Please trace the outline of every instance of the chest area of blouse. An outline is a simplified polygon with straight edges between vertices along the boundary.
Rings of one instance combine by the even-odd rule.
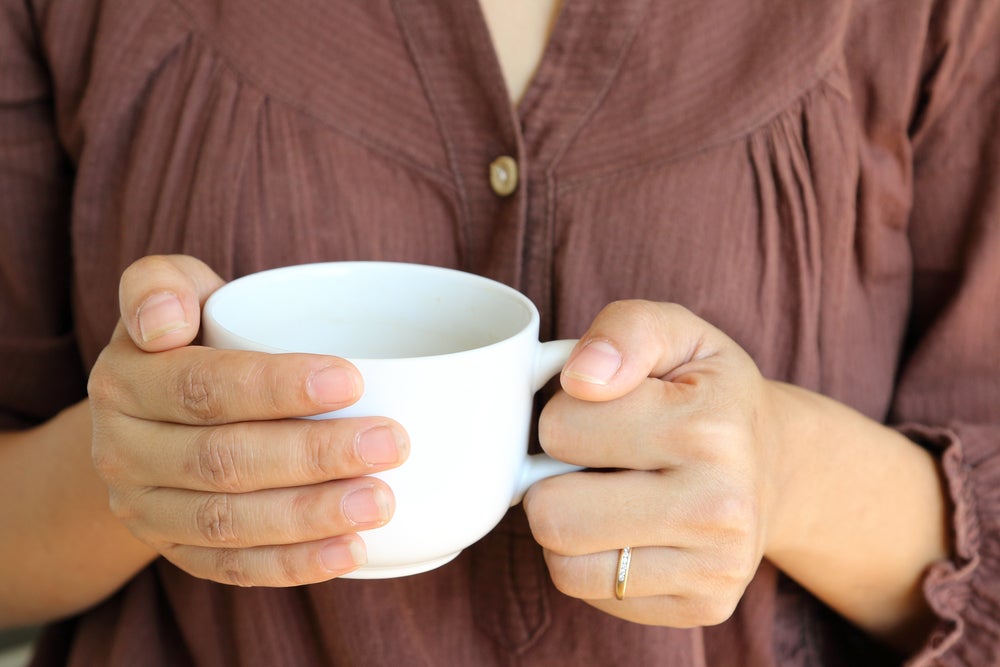
[[[615,151],[616,135],[645,134],[647,151],[656,148],[667,157],[730,138],[766,121],[823,74],[841,51],[847,7],[821,4],[804,9],[792,0],[759,6],[722,0],[659,2],[636,0],[605,3],[598,0],[544,1],[453,0],[437,3],[384,0],[363,3],[296,0],[241,3],[234,0],[174,0],[181,9],[174,19],[194,27],[197,40],[219,56],[224,65],[273,101],[283,103],[332,128],[387,146],[416,162],[442,172],[454,171],[454,156],[466,151],[465,138],[508,153],[519,146],[533,162],[550,165],[573,144],[600,143],[604,163],[630,158]],[[136,32],[131,43],[125,34],[106,52],[113,69],[146,64],[154,60],[150,45],[169,46]],[[163,24],[150,19],[144,30]],[[453,145],[451,157],[441,146]]]
[[[790,299],[803,307],[782,317],[795,317],[800,341],[815,340],[824,243],[821,207],[850,200],[840,180],[818,188],[812,170],[823,161],[831,173],[851,168],[851,159],[830,133],[806,138],[808,104],[826,102],[809,94],[836,65],[840,34],[834,10],[778,3],[765,15],[730,3],[566,2],[560,12],[522,103],[512,110],[483,13],[476,3],[332,2],[318,7],[304,0],[246,5],[243,12],[227,1],[179,0],[190,11],[171,17],[177,28],[174,42],[140,33],[122,38],[117,60],[101,74],[150,66],[145,78],[130,70],[138,100],[111,122],[103,115],[94,127],[137,127],[120,208],[124,262],[144,253],[188,251],[206,258],[224,275],[300,261],[335,259],[399,259],[460,266],[520,286],[539,302],[551,332],[576,336],[603,303],[616,298],[635,297],[676,300],[721,314],[731,332],[765,343],[761,322]],[[500,155],[512,156],[521,167],[521,182],[511,195],[500,196],[489,186],[489,164]],[[779,36],[762,29],[781,18],[799,27]],[[807,155],[821,137],[831,149],[820,162]],[[718,278],[719,257],[738,270]],[[758,309],[736,308],[753,298]],[[849,219],[840,234],[851,235]]]

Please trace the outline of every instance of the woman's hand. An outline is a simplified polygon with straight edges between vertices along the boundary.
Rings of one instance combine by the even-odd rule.
[[[561,379],[565,391],[552,399],[542,413],[539,429],[542,445],[553,457],[594,468],[614,468],[615,472],[579,473],[545,480],[530,489],[524,503],[535,536],[545,550],[546,561],[556,588],[614,615],[637,622],[680,627],[715,624],[729,618],[764,555],[774,502],[775,440],[769,386],[746,353],[722,333],[678,306],[635,301],[614,303],[601,313],[567,364]],[[614,580],[620,548],[632,546],[630,574],[625,601],[616,601]]]
[[[552,578],[558,589],[623,619],[679,627],[716,624],[730,617],[763,556],[857,626],[905,651],[921,645],[934,621],[920,588],[927,566],[949,555],[947,506],[936,459],[899,433],[825,396],[763,378],[750,357],[723,333],[677,305],[632,301],[613,304],[600,313],[571,356],[561,378],[563,389],[544,409],[538,428],[542,445],[552,456],[575,464],[616,471],[575,473],[542,481],[529,490],[524,502],[534,535],[543,548]],[[626,600],[615,600],[615,577],[620,548],[632,547]]]
[[[365,547],[357,532],[380,526],[390,520],[394,507],[392,492],[381,480],[364,475],[400,465],[408,454],[408,440],[400,425],[383,418],[328,420],[295,419],[345,407],[360,398],[363,380],[352,364],[334,357],[298,354],[274,355],[191,346],[199,330],[201,303],[223,283],[207,266],[188,256],[143,258],[124,273],[120,290],[122,320],[94,368],[89,386],[93,425],[93,461],[109,489],[112,510],[137,537],[179,567],[196,576],[230,584],[284,586],[320,582],[350,571],[366,561]]]

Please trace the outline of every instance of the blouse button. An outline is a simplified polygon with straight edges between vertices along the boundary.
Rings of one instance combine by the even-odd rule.
[[[499,196],[504,197],[511,195],[517,188],[519,178],[517,162],[511,156],[500,156],[491,163],[489,169],[489,178],[491,187],[495,194]]]

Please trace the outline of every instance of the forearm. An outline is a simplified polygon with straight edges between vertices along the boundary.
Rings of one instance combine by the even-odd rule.
[[[903,650],[917,649],[934,619],[921,592],[921,580],[929,564],[948,556],[947,506],[940,473],[933,456],[901,435],[832,400],[788,385],[774,384],[783,419],[787,425],[782,450],[784,461],[767,557],[782,570],[860,628]]]
[[[5,509],[0,515],[0,621],[0,627],[22,625],[47,621],[79,611],[105,598],[156,555],[150,549],[136,540],[109,511],[106,489],[92,467],[90,457],[90,417],[87,402],[81,402],[38,428],[18,433],[0,433],[0,503]]]

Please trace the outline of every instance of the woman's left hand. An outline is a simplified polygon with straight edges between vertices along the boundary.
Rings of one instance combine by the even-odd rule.
[[[542,447],[554,457],[591,468],[614,469],[610,472],[583,472],[547,479],[530,489],[524,502],[534,537],[542,546],[556,588],[620,618],[642,623],[686,627],[718,624],[731,615],[764,556],[776,504],[774,491],[780,487],[776,402],[772,387],[743,349],[721,332],[678,305],[629,301],[614,303],[601,312],[569,360],[560,380],[564,389],[549,402],[541,416],[539,428]],[[624,601],[615,599],[615,580],[620,549],[631,546],[631,564]]]

